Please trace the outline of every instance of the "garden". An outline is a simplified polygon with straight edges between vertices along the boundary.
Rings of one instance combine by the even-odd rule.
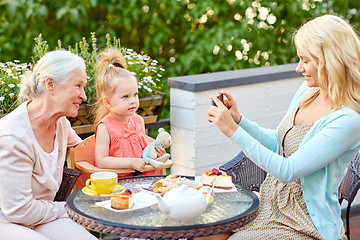
[[[80,42],[76,43],[72,46],[68,46],[66,49],[80,56],[85,60],[86,66],[87,79],[88,83],[85,87],[85,92],[87,96],[87,101],[80,107],[78,118],[68,118],[74,128],[83,125],[93,125],[93,113],[92,109],[96,102],[95,79],[96,58],[98,53],[107,48],[118,48],[122,53],[127,64],[127,69],[138,79],[140,106],[138,112],[144,119],[145,124],[154,123],[158,118],[165,102],[166,94],[161,91],[167,83],[162,74],[166,70],[154,59],[153,59],[145,53],[138,53],[132,49],[121,47],[119,39],[109,34],[105,34],[106,44],[100,47],[97,42],[97,36],[92,31],[90,43],[83,37]],[[19,89],[21,85],[21,77],[26,71],[30,71],[34,65],[44,54],[50,50],[47,42],[40,33],[34,40],[33,54],[29,63],[22,63],[18,60],[11,61],[0,64],[0,114],[4,115],[10,112],[18,106],[21,102],[18,96]],[[63,49],[62,41],[58,39],[57,46],[53,49]]]
[[[360,25],[359,2],[346,0],[333,1],[319,0],[292,0],[276,1],[262,0],[246,1],[238,0],[216,1],[178,1],[166,0],[162,1],[132,0],[126,1],[66,0],[61,2],[38,0],[5,0],[0,2],[0,68],[0,114],[12,111],[19,103],[17,96],[21,75],[32,67],[33,63],[47,51],[59,48],[68,49],[82,56],[87,62],[88,84],[87,89],[88,103],[93,103],[95,96],[93,85],[93,67],[96,60],[94,56],[102,49],[111,45],[121,48],[128,62],[129,69],[140,79],[140,96],[153,95],[159,91],[168,94],[159,118],[169,118],[169,91],[166,80],[170,77],[284,64],[297,62],[295,49],[292,40],[292,32],[308,19],[328,13],[342,16],[358,30]]]

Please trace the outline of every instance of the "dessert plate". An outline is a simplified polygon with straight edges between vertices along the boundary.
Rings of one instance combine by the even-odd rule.
[[[110,196],[113,194],[111,193],[97,194],[97,192],[96,191],[85,186],[85,187],[82,188],[82,192],[85,194],[92,196]],[[125,188],[121,185],[116,185],[115,190],[113,191],[115,191],[119,190],[123,188],[125,191]]]
[[[222,193],[233,192],[237,191],[237,190],[234,184],[233,185],[231,189],[224,189],[218,188],[214,188],[214,193]],[[195,176],[195,181],[197,181],[201,182],[201,176]]]
[[[152,194],[145,191],[141,191],[139,192],[134,194],[134,203],[133,207],[129,209],[125,209],[121,210],[115,209],[111,207],[111,200],[109,200],[98,202],[95,203],[96,206],[99,206],[115,212],[126,212],[133,211],[149,207],[157,203],[157,201],[156,197]]]

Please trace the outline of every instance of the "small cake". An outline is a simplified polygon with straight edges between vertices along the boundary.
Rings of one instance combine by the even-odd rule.
[[[121,210],[122,209],[131,209],[134,204],[134,192],[128,189],[126,189],[126,190],[120,193],[116,193],[112,194],[111,199],[111,206],[112,208]]]
[[[230,189],[233,187],[232,179],[231,176],[224,174],[222,174],[219,170],[214,168],[212,170],[204,172],[201,176],[201,183],[202,181],[203,185],[210,186],[212,186],[213,183],[215,188]]]
[[[169,174],[166,178],[158,180],[151,185],[153,192],[157,193],[161,193],[163,194],[174,188],[175,188],[179,187],[178,183],[182,181],[188,180],[186,178],[175,175]]]

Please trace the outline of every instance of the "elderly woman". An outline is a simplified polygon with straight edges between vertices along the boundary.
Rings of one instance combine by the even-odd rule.
[[[84,88],[86,81],[85,63],[83,59],[68,51],[58,50],[45,54],[35,66],[32,72],[27,73],[22,79],[22,84],[19,96],[28,99],[12,112],[0,120],[0,231],[2,239],[32,239],[36,240],[55,239],[97,239],[85,229],[70,219],[64,207],[65,202],[53,202],[55,195],[60,186],[67,147],[77,145],[81,140],[72,129],[66,116],[76,117],[80,103],[86,99]]]

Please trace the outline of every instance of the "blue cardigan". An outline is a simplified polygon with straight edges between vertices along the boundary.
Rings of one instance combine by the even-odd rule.
[[[343,107],[329,113],[325,116],[315,122],[303,139],[297,151],[288,158],[285,158],[279,155],[278,131],[261,128],[256,124],[243,117],[237,130],[231,138],[235,142],[239,145],[242,151],[253,161],[260,167],[282,182],[287,183],[301,178],[301,184],[306,205],[314,225],[322,236],[326,239],[340,239],[340,234],[343,223],[341,219],[341,210],[338,201],[338,188],[346,172],[346,167],[360,149],[360,114],[348,107]],[[311,90],[304,82],[296,93],[283,120],[296,109],[305,93]]]

